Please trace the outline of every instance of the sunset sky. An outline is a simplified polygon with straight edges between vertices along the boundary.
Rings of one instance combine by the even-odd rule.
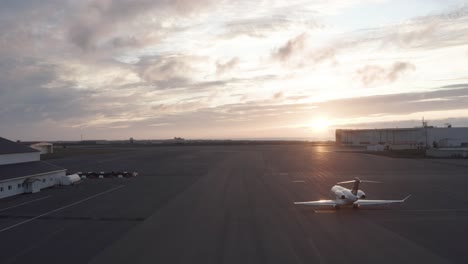
[[[55,0],[31,1],[0,1],[0,136],[15,140],[80,140],[80,133],[87,139],[163,139],[177,136],[187,138],[298,138],[314,140],[334,139],[334,128],[359,128],[419,126],[422,116],[438,127],[448,122],[456,126],[468,126],[468,1],[442,0],[405,1],[401,0],[332,0],[324,1],[302,0],[277,1],[169,0],[102,0],[75,1]]]

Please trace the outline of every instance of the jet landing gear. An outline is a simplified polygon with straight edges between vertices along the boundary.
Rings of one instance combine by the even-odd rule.
[[[334,205],[333,207],[335,210],[339,210],[341,208],[340,205]],[[359,205],[355,204],[353,204],[352,207],[354,209],[358,209],[359,207]]]

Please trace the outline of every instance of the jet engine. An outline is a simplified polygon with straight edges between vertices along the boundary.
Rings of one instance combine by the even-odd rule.
[[[341,199],[345,199],[346,197],[342,191],[336,191],[335,194],[335,196],[340,198]]]
[[[358,191],[356,196],[360,199],[365,199],[366,197],[366,195],[363,191],[359,190]]]

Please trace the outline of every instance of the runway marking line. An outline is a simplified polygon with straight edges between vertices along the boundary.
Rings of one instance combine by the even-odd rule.
[[[1,209],[0,208],[0,212],[2,212],[9,209],[21,206],[27,204],[41,200],[52,196],[50,195],[46,195],[48,196],[42,197],[37,199],[22,203],[12,206]]]
[[[295,183],[305,183],[305,181],[303,180],[295,180],[291,182]]]
[[[53,213],[67,208],[72,206],[89,200],[102,195],[113,191],[120,188],[124,187],[126,185],[121,185],[114,188],[108,190],[89,197],[78,201],[73,203],[53,210],[42,214],[27,220],[21,222],[2,229],[1,228],[0,233],[8,230],[13,228],[27,223],[37,219],[39,218]]]

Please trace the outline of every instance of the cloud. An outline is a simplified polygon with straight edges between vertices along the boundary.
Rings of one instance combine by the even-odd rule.
[[[63,24],[62,12],[68,12],[67,8],[62,8],[63,1],[55,0],[46,0],[42,1],[2,1],[0,4],[0,56],[32,56],[50,52],[51,44],[54,48],[54,52],[61,49],[61,35],[63,30],[63,26],[56,23],[60,20]]]
[[[231,94],[230,97],[235,97],[239,98],[239,102],[241,103],[246,101],[248,99],[248,95],[246,94]]]
[[[116,52],[134,50],[158,43],[189,23],[169,23],[176,18],[189,20],[196,17],[213,6],[215,2],[211,0],[193,0],[189,1],[181,0],[172,1],[164,0],[104,0],[72,1],[44,0],[39,3],[35,1],[9,1],[0,3],[0,54],[5,54],[32,55],[39,56],[44,53],[51,54],[88,56],[95,59],[101,57],[108,58],[114,56]]]
[[[275,100],[279,100],[279,99],[283,98],[283,92],[280,91],[278,92],[273,95],[273,99]]]
[[[456,88],[451,88],[441,87],[431,91],[392,94],[361,97],[333,100],[316,104],[318,111],[329,113],[335,117],[343,119],[368,116],[377,115],[403,115],[417,112],[434,111],[442,111],[462,109],[466,109],[468,105],[468,84],[463,84]]]
[[[148,86],[155,90],[186,89],[187,95],[196,90],[201,91],[211,92],[223,87],[230,86],[252,85],[252,83],[264,82],[274,79],[276,75],[256,75],[246,78],[231,78],[225,77],[227,71],[232,70],[238,66],[240,62],[239,58],[235,57],[225,62],[215,61],[216,69],[212,70],[213,61],[208,57],[187,55],[185,54],[176,54],[172,55],[160,55],[143,57],[140,61],[130,66],[130,67],[141,80],[141,85]]]
[[[310,96],[304,95],[295,95],[293,96],[288,96],[287,99],[289,100],[296,101],[305,99],[310,98]]]
[[[417,68],[412,64],[407,62],[395,62],[387,74],[387,79],[391,82],[393,82],[397,80],[400,75],[408,71],[413,71]]]
[[[462,97],[468,93],[467,89],[445,89],[421,92],[343,99],[319,103],[285,103],[279,104],[273,100],[251,101],[235,104],[227,104],[216,107],[203,108],[190,112],[182,112],[169,116],[158,118],[159,122],[171,122],[175,128],[191,128],[196,127],[194,133],[203,137],[209,137],[213,131],[222,131],[227,138],[233,135],[246,135],[252,137],[256,133],[273,135],[291,135],[292,130],[285,129],[292,124],[301,124],[304,128],[304,116],[312,117],[316,114],[328,113],[330,118],[341,120],[355,120],[352,118],[365,118],[362,120],[371,120],[376,123],[375,127],[381,126],[380,121],[385,120],[392,116],[405,116],[414,113],[433,113],[439,111],[454,111],[458,109],[465,109],[468,102],[468,97]],[[409,122],[404,119],[400,121],[381,123],[391,127],[408,125],[410,126],[419,125],[419,120]],[[452,124],[457,125],[466,124],[467,117],[454,117]],[[198,122],[202,122],[210,127],[210,132],[194,125]],[[439,120],[430,123],[437,124],[442,121],[429,115],[425,117],[432,120]],[[433,102],[427,99],[446,99]],[[306,131],[302,134],[311,136],[310,131]],[[343,128],[352,126],[343,123]],[[367,123],[371,128],[373,123]],[[285,126],[281,128],[278,124]],[[247,132],[242,130],[248,128]]]
[[[240,61],[239,58],[235,57],[228,61],[224,63],[223,63],[219,61],[216,62],[216,73],[219,75],[221,75],[228,71],[232,70],[232,69],[238,65]]]
[[[221,37],[226,38],[233,38],[241,35],[257,38],[264,38],[277,32],[286,32],[291,30],[299,25],[310,30],[323,28],[324,26],[310,15],[303,15],[294,17],[292,13],[281,10],[278,14],[274,13],[270,15],[266,16],[263,14],[257,17],[241,18],[237,18],[226,22],[223,26],[225,33],[221,34]],[[289,15],[284,15],[285,12]]]
[[[14,126],[20,123],[37,122],[41,120],[65,120],[82,117],[92,114],[94,106],[90,108],[88,104],[92,104],[94,93],[93,91],[78,89],[76,83],[60,80],[59,75],[60,67],[54,65],[31,59],[13,59],[6,61],[0,62],[0,123]],[[53,82],[55,82],[53,89],[47,86]]]
[[[353,45],[352,42],[346,41],[325,43],[325,45],[315,48],[308,47],[307,43],[308,39],[307,33],[303,33],[289,40],[282,46],[274,50],[271,54],[272,58],[284,63],[288,63],[289,67],[293,66],[288,62],[294,62],[293,65],[300,67],[304,67],[312,65],[316,65],[330,61],[335,65],[337,62],[337,55]]]
[[[271,100],[286,98],[281,91],[273,94],[271,99],[262,101],[256,100],[247,101],[246,94],[233,94],[232,96],[245,97],[239,104],[223,104],[213,107],[206,94],[172,102],[160,102],[157,97],[150,97],[141,89],[134,90],[134,95],[117,100],[115,96],[122,96],[114,91],[104,92],[79,89],[76,83],[60,81],[61,66],[46,64],[40,61],[26,60],[5,61],[0,67],[2,87],[11,87],[0,91],[0,123],[10,124],[8,129],[3,128],[4,133],[10,133],[12,128],[20,129],[26,123],[40,131],[47,131],[39,123],[51,125],[61,132],[68,131],[64,124],[75,129],[86,126],[86,133],[95,137],[111,137],[118,138],[134,136],[135,131],[140,131],[139,136],[156,137],[152,136],[155,128],[162,135],[170,136],[173,131],[193,131],[190,136],[209,137],[214,130],[223,131],[228,138],[237,135],[247,135],[256,131],[278,131],[274,133],[287,133],[283,130],[276,130],[279,122],[285,124],[303,122],[305,116],[310,116],[316,113],[329,113],[330,117],[343,119],[358,117],[396,115],[404,115],[416,112],[464,109],[468,103],[468,85],[464,83],[443,87],[431,91],[335,100],[321,103],[290,103]],[[141,65],[157,67],[155,72],[170,73],[177,72],[181,58],[144,59]],[[393,71],[398,72],[402,67],[395,64],[387,69],[387,75]],[[47,88],[50,82],[61,82],[56,88]],[[303,96],[286,99],[308,99]],[[232,80],[232,82],[242,82],[245,80]],[[148,110],[148,101],[153,104]],[[172,124],[170,125],[153,125],[155,124]],[[209,132],[206,127],[213,128]],[[247,127],[249,132],[243,131]],[[199,123],[205,124],[202,128]]]
[[[282,46],[272,52],[272,57],[280,60],[281,61],[285,61],[296,55],[304,50],[306,44],[307,38],[307,34],[303,33],[289,40]]]
[[[413,18],[402,22],[389,25],[357,30],[352,32],[344,32],[337,34],[339,41],[332,41],[320,48],[310,49],[305,45],[305,40],[299,36],[290,40],[284,45],[272,53],[272,57],[276,58],[284,62],[298,54],[302,54],[303,58],[307,58],[308,65],[321,63],[331,60],[334,66],[338,63],[338,55],[349,51],[346,55],[356,49],[359,53],[362,49],[367,50],[371,47],[390,53],[395,49],[398,53],[402,49],[409,51],[413,51],[418,52],[454,46],[464,46],[468,41],[468,6],[463,6],[444,13]],[[370,80],[379,79],[380,72],[389,70],[377,65],[370,65],[366,70],[370,72],[368,76]],[[398,70],[392,75],[387,77],[394,80],[398,79]],[[404,69],[407,71],[414,70],[414,67],[409,67]],[[300,61],[298,66],[305,66],[304,62]],[[400,68],[406,65],[399,65]]]
[[[375,114],[388,115],[413,113],[419,111],[439,111],[463,109],[466,104],[466,84],[452,84],[463,77],[461,57],[465,51],[445,48],[468,43],[468,19],[463,9],[444,15],[428,16],[374,29],[340,33],[343,28],[323,25],[323,21],[333,22],[336,15],[350,6],[351,1],[331,0],[326,3],[312,2],[305,4],[303,0],[250,2],[246,1],[231,2],[206,0],[155,0],[100,0],[78,1],[45,0],[41,1],[4,1],[0,5],[0,128],[2,133],[14,133],[53,135],[56,139],[71,135],[80,126],[97,137],[123,137],[139,135],[153,135],[151,128],[163,131],[193,131],[215,133],[209,126],[216,127],[218,135],[231,131],[255,131],[281,123],[300,122],[316,113],[327,112],[336,117],[351,118]],[[337,100],[319,103],[315,101],[325,98],[344,96],[343,88],[353,76],[366,85],[386,84],[401,81],[418,66],[418,73],[433,76],[421,62],[434,63],[446,54],[445,65],[453,62],[453,68],[448,74],[438,70],[441,85],[450,85],[433,91]],[[404,89],[423,89],[431,86],[418,83],[418,87]],[[358,96],[366,93],[359,89],[349,93]],[[435,48],[444,48],[433,53],[423,53]],[[333,69],[326,67],[328,62],[333,63]],[[394,92],[386,88],[377,92]],[[356,71],[355,64],[363,66]],[[399,82],[402,86],[411,84]]]
[[[124,0],[120,1],[112,0],[107,1],[87,1],[84,5],[76,7],[77,11],[73,18],[73,19],[68,28],[68,37],[71,42],[83,50],[88,50],[97,48],[98,42],[107,37],[111,37],[115,30],[120,24],[133,19],[139,16],[143,16],[153,9],[162,5],[161,1],[130,1]],[[118,39],[123,37],[117,37],[113,39]]]
[[[100,42],[107,39],[111,44],[121,47],[124,46],[133,46],[142,41],[138,38],[143,37],[147,41],[156,37],[147,36],[151,33],[145,28],[149,26],[152,31],[163,31],[160,17],[163,18],[170,14],[175,16],[184,15],[190,15],[197,11],[211,6],[212,0],[193,0],[189,1],[179,0],[174,1],[158,0],[142,0],[138,1],[130,0],[109,0],[105,1],[93,0],[77,8],[78,11],[68,29],[68,37],[71,42],[83,50],[88,50],[97,48]],[[122,36],[121,29],[126,27],[130,21],[133,27],[132,34],[140,34],[138,37],[125,35]]]
[[[313,103],[291,103],[283,102],[279,104],[273,100],[255,101],[248,101],[244,103],[224,105],[211,109],[211,111],[234,114],[242,114],[249,113],[249,117],[254,118],[260,118],[263,116],[274,116],[283,120],[287,120],[284,113],[293,113],[303,117],[312,115],[315,113],[327,113],[330,118],[345,119],[359,117],[393,115],[404,115],[417,112],[436,111],[448,111],[468,108],[468,85],[464,84],[465,88],[447,88],[441,87],[429,91],[380,95],[342,99]],[[272,96],[272,98],[281,98],[285,96],[279,92]]]
[[[154,127],[167,126],[171,125],[171,123],[152,123],[154,124],[150,124],[150,126]]]
[[[421,50],[434,49],[452,46],[466,45],[468,32],[468,6],[465,5],[447,12],[413,18],[403,22],[380,27],[363,29],[356,32],[359,36],[355,38],[356,45],[360,45],[372,43],[378,43],[381,49],[400,48]]]
[[[136,72],[143,81],[143,84],[151,87],[156,90],[179,89],[211,90],[217,87],[222,87],[237,80],[232,79],[228,80],[216,79],[210,80],[202,79],[198,76],[202,74],[199,67],[192,65],[191,62],[197,61],[197,58],[183,57],[171,57],[167,58],[153,59],[137,64]]]
[[[311,52],[310,56],[312,60],[316,63],[319,63],[330,59],[334,59],[336,55],[338,52],[338,47],[331,45],[331,46],[316,50],[317,51]]]
[[[143,80],[149,84],[154,85],[156,89],[163,89],[180,88],[186,86],[192,82],[191,76],[197,71],[192,65],[196,58],[182,55],[177,55],[175,56],[159,56],[144,58],[134,66],[136,72],[140,77]]]
[[[384,41],[383,45],[393,44],[399,46],[409,46],[423,43],[428,40],[436,36],[437,31],[440,30],[440,26],[437,22],[433,21],[429,21],[421,25],[417,22],[413,22],[413,25],[400,25],[390,30],[388,35],[382,40]]]
[[[406,62],[396,62],[389,67],[385,68],[381,66],[375,65],[367,65],[357,70],[356,74],[357,74],[358,78],[365,86],[369,86],[383,81],[388,82],[395,82],[400,76],[406,72],[413,71],[416,69],[414,65],[410,63]]]
[[[241,35],[246,35],[252,37],[264,37],[279,27],[282,28],[286,25],[287,21],[283,19],[279,19],[272,17],[260,17],[256,18],[239,19],[232,21],[226,22],[223,26],[226,32],[227,33],[222,34],[222,37],[230,38]]]
[[[359,77],[363,84],[367,86],[374,83],[374,82],[379,81],[383,78],[385,78],[386,72],[386,70],[382,67],[374,65],[367,65],[362,68],[357,70],[357,75],[358,73]]]
[[[458,84],[445,85],[440,88],[451,88],[449,89],[457,88],[468,88],[468,83],[460,83]],[[467,77],[466,79],[468,79]]]

